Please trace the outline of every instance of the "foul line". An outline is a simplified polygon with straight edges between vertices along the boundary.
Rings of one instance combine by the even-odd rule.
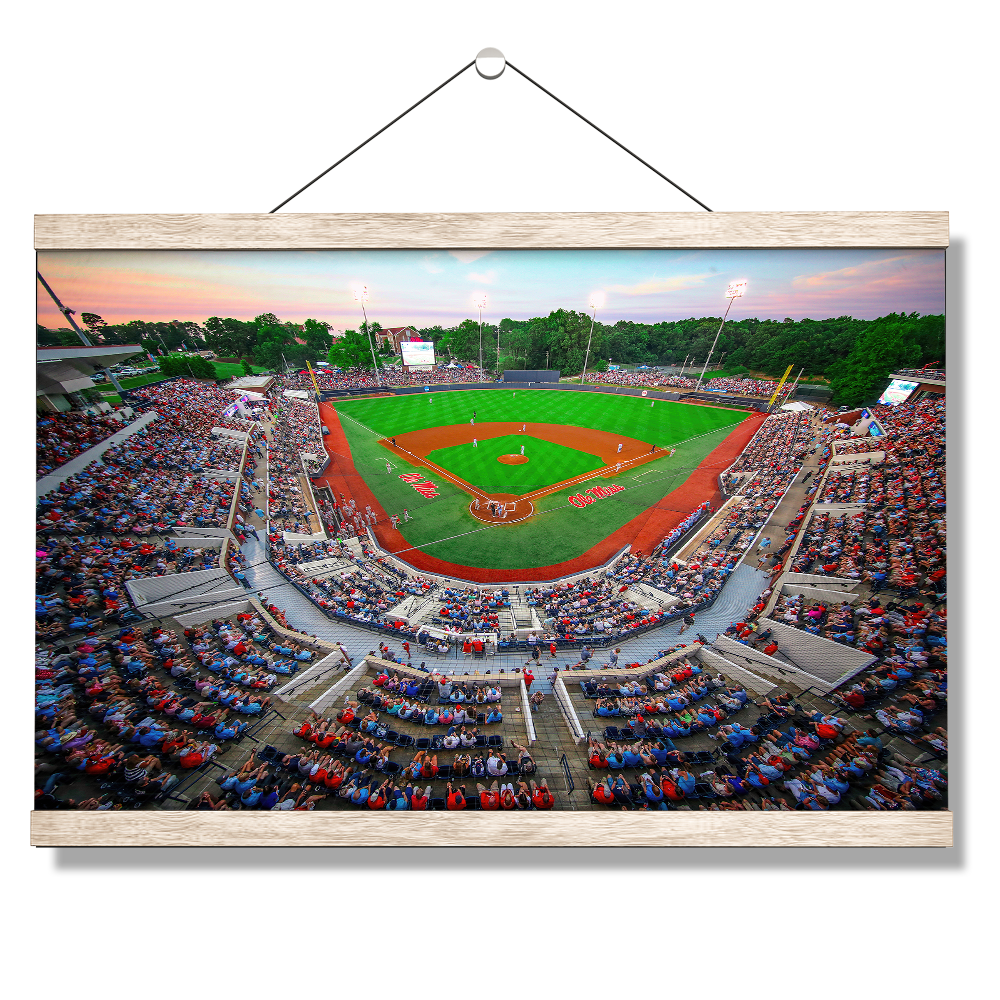
[[[388,439],[384,438],[379,442],[385,445],[388,449],[403,452],[413,458],[417,466],[423,465],[435,473],[457,485],[464,491],[470,492],[477,498],[490,500],[490,495],[480,491],[465,481],[452,475],[426,458],[416,455],[407,449],[391,444]]]
[[[358,426],[379,438],[383,437],[383,435],[347,414],[342,412],[335,407],[332,407],[338,415],[345,418],[358,425]]]

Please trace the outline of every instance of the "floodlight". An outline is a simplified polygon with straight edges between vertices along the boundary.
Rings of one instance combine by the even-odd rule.
[[[486,308],[487,298],[486,293],[481,293],[474,296],[473,301],[474,305],[479,309],[482,310]]]
[[[744,280],[743,281],[733,282],[729,283],[726,294],[726,297],[731,299],[737,297],[742,297],[745,291],[748,282]]]
[[[355,300],[363,303],[367,301],[369,297],[366,285],[354,286],[353,292]]]
[[[603,307],[605,300],[605,296],[603,292],[595,292],[591,294],[589,302],[589,307],[594,310],[598,309]]]

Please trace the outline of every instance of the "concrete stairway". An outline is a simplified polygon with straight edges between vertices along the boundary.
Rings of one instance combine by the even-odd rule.
[[[529,606],[525,600],[519,596],[511,593],[509,598],[510,604],[509,612],[513,617],[516,628],[539,628],[540,624],[537,617],[534,613],[535,609]]]

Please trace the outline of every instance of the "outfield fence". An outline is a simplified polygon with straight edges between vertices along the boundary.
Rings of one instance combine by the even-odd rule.
[[[651,400],[681,402],[688,400],[740,409],[767,411],[767,400],[753,399],[716,393],[679,392],[666,389],[660,390],[652,388],[545,382],[485,382],[481,383],[430,383],[414,386],[388,386],[380,390],[370,388],[352,389],[321,390],[321,401],[364,395],[409,395],[417,393],[430,392],[498,390],[510,391],[540,389],[549,391],[594,392],[612,395],[638,397]]]

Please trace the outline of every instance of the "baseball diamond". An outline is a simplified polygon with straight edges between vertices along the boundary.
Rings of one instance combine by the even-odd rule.
[[[372,532],[381,546],[416,568],[483,582],[550,579],[600,565],[625,546],[648,550],[702,502],[719,503],[718,478],[752,437],[763,417],[737,410],[666,401],[652,409],[641,399],[602,393],[568,394],[539,389],[508,393],[501,390],[434,392],[435,401],[416,395],[321,403],[321,416],[331,432],[323,441],[332,460],[324,478],[335,490],[338,476],[379,513]],[[411,521],[394,526],[388,515],[410,503]],[[397,475],[378,474],[388,454],[399,467]]]

